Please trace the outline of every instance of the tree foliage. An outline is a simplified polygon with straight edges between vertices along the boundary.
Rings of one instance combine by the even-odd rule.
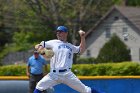
[[[126,5],[131,6],[140,6],[140,0],[126,0]]]
[[[0,0],[0,37],[1,50],[10,47],[14,47],[17,49],[21,50],[25,50],[22,44],[30,46],[28,48],[32,47],[35,43],[38,43],[43,40],[48,40],[54,38],[55,38],[55,34],[53,33],[58,25],[64,25],[68,27],[69,29],[69,36],[68,40],[74,44],[78,44],[77,43],[79,39],[78,30],[83,29],[81,30],[87,31],[94,26],[94,25],[108,10],[112,5],[116,4],[121,5],[123,2],[123,0]],[[127,5],[135,5],[140,0],[126,0],[129,1]],[[19,46],[19,42],[21,43]],[[133,1],[135,2],[130,2]],[[5,48],[3,47],[6,46]]]
[[[16,0],[2,0],[0,1],[1,7],[0,12],[1,12],[0,16],[4,18],[2,19],[7,21],[2,21],[5,26],[14,29],[10,32],[13,33],[17,31],[20,33],[22,31],[27,34],[29,32],[31,40],[31,42],[26,42],[28,43],[32,43],[36,42],[37,43],[43,40],[48,40],[54,38],[56,38],[55,37],[54,33],[52,33],[58,25],[65,25],[69,28],[70,32],[69,40],[71,40],[71,42],[75,44],[76,39],[77,39],[80,37],[76,34],[79,29],[82,29],[86,31],[90,29],[89,28],[93,27],[94,23],[114,4],[119,2],[120,3],[122,2],[119,0],[88,0],[90,1],[84,0],[37,0],[20,0],[22,1]],[[14,35],[17,34],[19,33],[15,33]]]
[[[1,24],[0,29],[0,51],[1,51],[6,43],[10,43],[11,42],[9,38],[12,38],[12,33],[9,33],[9,29],[8,28],[6,29],[3,24],[2,26]]]
[[[127,49],[127,46],[122,42],[118,36],[114,34],[108,42],[107,41],[103,47],[102,47],[96,60],[98,64],[99,63],[111,62],[115,62],[130,61],[131,60],[130,51],[131,50]]]
[[[8,21],[7,23],[8,20],[4,19],[6,18],[5,14],[7,13],[8,9],[7,3],[6,0],[0,0],[0,50],[1,52],[4,47],[6,45],[4,44],[11,43],[11,40],[13,33],[10,32],[14,30],[9,27],[6,26],[10,24],[8,24],[7,25]],[[10,20],[9,22],[10,23]]]

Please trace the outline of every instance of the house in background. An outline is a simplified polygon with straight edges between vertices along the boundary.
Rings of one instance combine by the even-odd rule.
[[[80,56],[83,57],[95,57],[95,59],[98,55],[100,50],[106,42],[110,39],[114,32],[124,43],[125,43],[130,50],[131,52],[131,57],[132,61],[136,62],[140,62],[140,7],[136,7],[118,6],[113,6],[97,23],[92,29],[87,32],[86,37],[86,45],[87,43],[86,51]]]

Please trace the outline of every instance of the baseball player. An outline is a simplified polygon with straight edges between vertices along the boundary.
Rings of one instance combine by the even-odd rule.
[[[67,39],[68,31],[67,27],[63,26],[58,26],[56,33],[57,39],[52,40],[45,42],[42,41],[38,47],[36,48],[37,50],[43,48],[48,48],[46,47],[52,48],[52,49],[54,52],[54,56],[51,58],[50,63],[50,73],[49,73],[40,80],[37,85],[35,91],[34,89],[34,93],[42,93],[42,91],[50,87],[52,87],[56,85],[61,83],[65,84],[81,93],[103,93],[105,92],[100,92],[94,89],[84,85],[76,76],[71,70],[73,62],[73,54],[76,53],[83,53],[85,49],[85,32],[83,32],[79,33],[81,38],[81,41],[79,46],[72,45],[72,44],[67,42]]]

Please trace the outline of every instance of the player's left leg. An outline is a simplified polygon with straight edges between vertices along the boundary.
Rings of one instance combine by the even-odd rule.
[[[63,79],[65,84],[67,84],[67,85],[81,93],[103,93],[105,92],[100,92],[95,89],[96,88],[91,88],[87,86],[86,86],[75,76],[76,75],[72,73],[74,72],[69,72],[65,79]]]
[[[63,80],[63,83],[76,90],[81,93],[91,93],[91,88],[87,86],[84,85],[73,73],[74,72],[69,71]]]
[[[106,93],[102,91],[97,90],[99,91],[97,91],[95,88],[91,88],[91,93]]]

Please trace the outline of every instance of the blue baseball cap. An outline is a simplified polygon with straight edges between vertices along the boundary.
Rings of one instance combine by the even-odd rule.
[[[68,31],[67,27],[63,26],[58,26],[56,31],[68,32]]]

